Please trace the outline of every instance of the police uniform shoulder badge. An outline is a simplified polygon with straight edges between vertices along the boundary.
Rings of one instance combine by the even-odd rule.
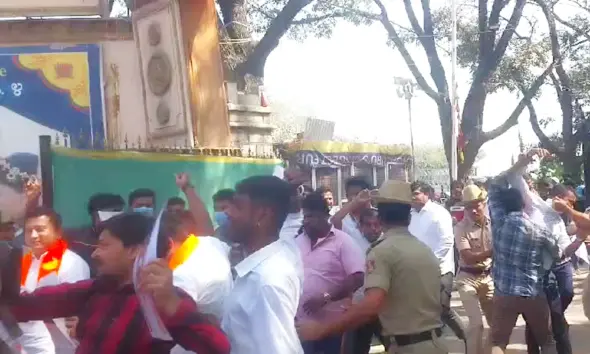
[[[375,261],[371,259],[367,259],[366,264],[366,272],[367,274],[372,273],[375,269]]]

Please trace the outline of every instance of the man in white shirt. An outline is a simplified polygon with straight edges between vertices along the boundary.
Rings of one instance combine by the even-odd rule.
[[[441,205],[437,204],[429,199],[434,192],[431,186],[423,182],[417,181],[411,184],[413,202],[412,205],[410,224],[408,228],[410,233],[428,246],[433,252],[440,262],[441,278],[441,303],[443,308],[442,319],[447,326],[452,329],[456,336],[465,342],[466,339],[464,325],[459,317],[451,307],[451,298],[453,286],[453,280],[455,268],[454,259],[454,237],[452,217],[448,211]]]
[[[562,216],[553,209],[551,201],[546,202],[539,196],[531,191],[523,177],[527,165],[532,161],[534,156],[545,157],[549,153],[542,149],[532,149],[525,155],[521,156],[518,163],[519,167],[514,169],[514,172],[507,175],[508,182],[522,193],[525,204],[525,212],[535,223],[545,227],[553,234],[563,255],[560,261],[554,264],[548,262],[547,269],[551,268],[550,276],[555,277],[555,282],[546,282],[544,290],[549,304],[553,336],[559,353],[567,353],[572,351],[567,321],[565,317],[565,311],[574,297],[573,270],[571,258],[576,252],[582,250],[580,246],[584,244],[586,233],[582,233],[577,237],[570,237]],[[560,184],[555,184],[549,192],[551,197],[557,200],[566,201],[572,208],[576,201],[575,192]],[[538,344],[527,325],[526,332],[526,340],[529,353],[534,354],[540,352]],[[587,255],[585,251],[581,256],[587,259]]]
[[[360,215],[364,210],[370,208],[370,199],[368,196],[368,191],[371,187],[364,177],[358,176],[347,179],[345,186],[346,197],[348,201],[341,209],[332,216],[331,221],[336,228],[343,231],[350,236],[357,245],[363,254],[366,254],[370,246],[370,244],[363,235],[360,229],[359,221]],[[364,193],[359,198],[362,191]]]
[[[191,212],[187,210],[163,214],[163,229],[170,238],[170,250],[168,258],[169,266],[173,271],[173,284],[186,292],[192,297],[202,313],[213,316],[217,321],[221,321],[224,303],[232,288],[232,278],[230,264],[228,256],[229,246],[217,238],[208,236],[197,236],[194,232],[196,226]],[[171,350],[171,354],[177,354],[192,353],[177,345]]]
[[[67,244],[61,237],[61,217],[51,209],[43,207],[38,207],[26,212],[24,229],[25,244],[31,251],[23,256],[21,286],[22,291],[31,292],[40,287],[76,282],[90,278],[90,269],[85,261],[75,253],[69,250]],[[24,333],[17,341],[21,348],[21,353],[32,354],[73,354],[76,346],[74,340],[69,336],[75,319],[65,319],[61,318],[49,323],[45,323],[41,321],[33,321],[19,324]]]
[[[254,176],[241,181],[236,185],[234,202],[227,211],[229,219],[228,239],[242,244],[248,256],[234,267],[235,273],[234,287],[226,301],[221,326],[231,342],[231,354],[258,354],[262,353],[285,354],[302,354],[303,350],[295,328],[295,318],[300,298],[302,286],[298,265],[301,261],[298,253],[293,248],[294,242],[279,238],[279,232],[287,216],[292,189],[288,183],[274,176]]]

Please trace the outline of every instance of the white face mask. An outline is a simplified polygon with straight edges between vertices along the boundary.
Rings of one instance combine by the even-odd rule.
[[[98,211],[98,216],[100,221],[103,222],[115,216],[119,215],[123,213],[122,211]]]

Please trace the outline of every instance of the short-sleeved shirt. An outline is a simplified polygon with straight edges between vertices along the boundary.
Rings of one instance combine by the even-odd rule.
[[[357,273],[364,273],[365,267],[365,257],[349,235],[333,227],[327,236],[317,240],[314,245],[305,233],[299,234],[295,239],[300,251],[304,266],[304,276],[303,289],[296,320],[303,321],[308,319],[323,320],[340,316],[346,309],[345,305],[346,300],[337,301],[329,303],[316,313],[309,315],[304,312],[303,305],[308,300],[331,291],[345,281],[348,276]]]
[[[428,246],[414,237],[404,228],[395,228],[387,231],[382,240],[371,249],[367,257],[365,284],[366,289],[379,288],[387,292],[386,304],[378,316],[383,326],[383,336],[415,334],[441,327],[440,278],[439,262]]]
[[[455,243],[458,250],[459,251],[470,249],[474,252],[484,252],[490,250],[492,247],[492,238],[491,225],[490,220],[486,218],[484,226],[477,223],[470,218],[467,217],[454,226]],[[491,265],[491,258],[488,258],[487,260],[476,265],[467,265],[460,256],[460,268],[489,269]]]

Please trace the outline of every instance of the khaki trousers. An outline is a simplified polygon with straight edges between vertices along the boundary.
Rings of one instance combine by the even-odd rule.
[[[424,341],[419,343],[403,346],[397,346],[394,342],[392,337],[392,345],[389,346],[388,354],[448,354],[448,350],[446,346],[443,342],[442,337],[433,336],[432,340]]]
[[[586,317],[590,320],[590,273],[589,275],[585,281],[585,282],[582,295],[582,300],[584,313]]]
[[[503,354],[509,342],[511,334],[516,324],[519,314],[524,317],[532,332],[541,347],[541,354],[557,354],[556,347],[551,333],[550,312],[547,300],[544,294],[533,297],[510,296],[495,294],[493,304],[493,309],[491,333],[492,354]]]
[[[469,324],[466,332],[467,353],[472,354],[480,354],[489,353],[490,349],[489,343],[484,336],[484,326],[482,318],[482,311],[489,326],[491,326],[492,312],[493,306],[492,306],[494,291],[493,280],[489,274],[475,275],[460,271],[455,280],[462,303],[469,320]]]

